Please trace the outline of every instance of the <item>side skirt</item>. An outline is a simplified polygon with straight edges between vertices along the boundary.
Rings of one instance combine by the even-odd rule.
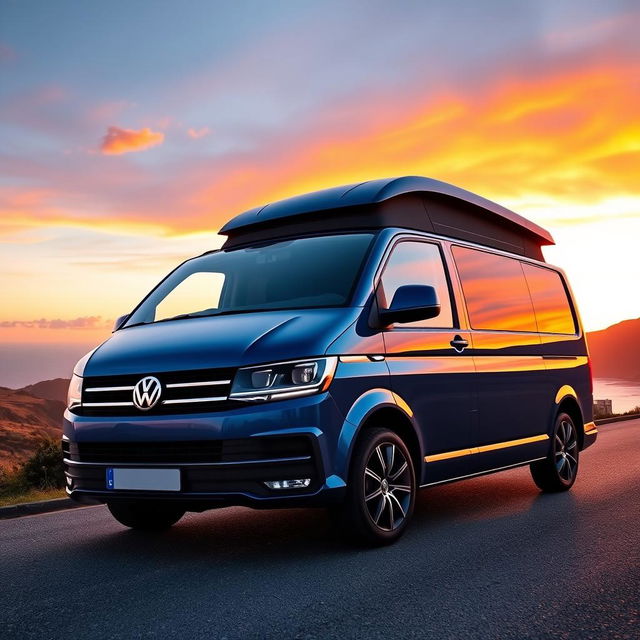
[[[459,476],[430,483],[420,485],[420,489],[424,488],[458,481],[471,478],[490,474],[501,471],[519,467],[538,461],[543,460],[547,457],[543,456],[509,465],[473,473],[467,475]]]

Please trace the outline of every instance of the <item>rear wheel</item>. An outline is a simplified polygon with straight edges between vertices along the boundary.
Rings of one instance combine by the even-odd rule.
[[[557,416],[552,437],[552,444],[547,459],[532,463],[530,467],[533,479],[537,486],[544,492],[559,492],[569,490],[574,483],[577,475],[579,463],[578,438],[577,429],[573,419],[566,413],[562,412]]]
[[[406,446],[400,437],[391,431],[380,428],[366,430],[357,441],[352,460],[346,499],[339,512],[339,519],[347,534],[361,542],[377,545],[390,544],[399,538],[404,532],[413,513],[416,491],[415,473],[412,458]]]
[[[167,529],[180,520],[186,511],[177,505],[163,503],[143,502],[115,502],[107,504],[109,510],[115,519],[123,525],[136,530],[159,531]]]

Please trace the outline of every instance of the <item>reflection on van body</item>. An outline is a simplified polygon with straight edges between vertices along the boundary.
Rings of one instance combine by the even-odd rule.
[[[112,337],[78,363],[70,386],[63,440],[68,495],[77,500],[98,499],[126,526],[143,529],[168,528],[186,512],[239,504],[255,507],[325,506],[333,510],[344,530],[367,543],[382,544],[397,540],[410,521],[418,488],[527,464],[541,491],[565,491],[576,481],[580,452],[596,440],[588,350],[577,310],[564,273],[544,262],[541,247],[554,242],[546,231],[503,207],[454,186],[425,178],[406,177],[335,188],[270,204],[235,217],[219,232],[228,237],[223,248],[186,261],[165,278],[133,311],[118,320]]]

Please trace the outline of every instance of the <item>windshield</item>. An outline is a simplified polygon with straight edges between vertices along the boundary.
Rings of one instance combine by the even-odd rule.
[[[189,260],[175,270],[156,288],[131,316],[125,326],[192,317],[249,312],[254,311],[344,306],[348,303],[373,237],[372,233],[361,233],[329,236],[300,238],[261,246],[213,253]]]

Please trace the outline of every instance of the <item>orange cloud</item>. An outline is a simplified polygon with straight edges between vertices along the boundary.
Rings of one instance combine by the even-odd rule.
[[[110,125],[100,147],[103,154],[110,155],[118,155],[126,153],[144,150],[160,144],[164,141],[164,133],[160,132],[155,132],[148,128],[137,130],[124,129]]]
[[[340,109],[349,122],[353,113],[358,115],[351,130],[319,131],[289,143],[284,139],[277,150],[267,149],[268,160],[254,157],[250,162],[227,163],[204,188],[189,195],[187,209],[203,211],[210,227],[246,208],[310,190],[382,176],[420,174],[443,179],[507,204],[544,197],[558,202],[589,203],[616,195],[640,197],[637,169],[640,163],[640,90],[631,80],[640,76],[640,65],[631,63],[589,65],[524,79],[503,77],[479,89],[464,93],[445,90],[409,100],[380,99],[358,102]],[[375,103],[375,109],[368,109],[366,103]],[[205,223],[195,218],[194,226]]]
[[[211,132],[210,128],[205,126],[199,129],[189,128],[187,132],[188,136],[193,139],[197,139],[202,138],[208,136]]]

